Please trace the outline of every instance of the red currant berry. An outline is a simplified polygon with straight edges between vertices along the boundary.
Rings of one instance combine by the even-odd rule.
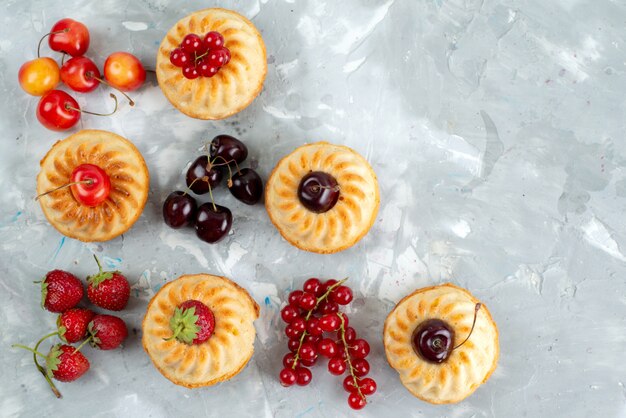
[[[216,49],[211,49],[209,52],[207,57],[210,64],[211,65],[219,68],[225,65],[230,59],[230,52],[225,48],[218,48]]]
[[[370,366],[368,361],[364,359],[357,359],[352,362],[353,370],[354,374],[358,377],[362,377],[366,376],[369,372],[370,370]]]
[[[317,351],[315,345],[312,343],[307,342],[302,344],[299,354],[302,359],[308,360],[312,360],[316,358],[317,358]]]
[[[319,279],[315,278],[310,278],[304,282],[303,289],[306,293],[307,292],[311,293],[317,296],[321,296],[322,294],[321,292],[320,294],[321,287],[321,283]]]
[[[328,332],[336,331],[340,325],[340,320],[337,314],[331,313],[333,314],[327,314],[321,317],[319,321],[319,325],[322,330]]]
[[[288,339],[288,343],[287,345],[289,350],[294,353],[297,351],[300,346],[300,342],[299,338]]]
[[[214,76],[219,70],[219,68],[211,65],[206,58],[204,58],[199,61],[198,66],[198,70],[200,74],[204,77],[208,77],[209,78]]]
[[[337,345],[334,341],[329,338],[323,338],[317,345],[318,353],[328,358],[332,358],[338,355],[339,350]]]
[[[355,340],[357,335],[355,329],[351,327],[346,327],[344,331],[344,337],[346,341],[346,342],[350,343],[354,341]]]
[[[181,45],[181,49],[186,52],[190,54],[194,54],[194,53],[198,54],[202,53],[205,48],[204,44],[202,40],[198,35],[194,34],[187,34],[183,39]]]
[[[308,360],[300,359],[299,362],[301,364],[304,366],[309,367],[311,367],[316,364],[318,356],[316,358],[312,360]]]
[[[355,380],[353,376],[352,375],[348,375],[344,378],[343,385],[344,389],[348,392],[350,393],[357,392],[359,387],[355,386]],[[357,378],[357,382],[358,384],[358,380]]]
[[[367,402],[366,402],[365,398],[363,398],[357,393],[350,393],[349,397],[348,398],[348,403],[351,408],[357,410],[361,409],[365,406]]]
[[[322,284],[323,292],[324,293],[326,293],[327,290],[338,282],[337,280],[333,279],[329,279]]]
[[[185,78],[190,79],[195,79],[199,77],[199,74],[195,66],[191,65],[186,65],[188,66],[183,67],[182,73]]]
[[[322,314],[327,314],[334,313],[338,312],[338,305],[334,302],[326,300],[318,305],[318,311]]]
[[[356,359],[361,359],[365,358],[370,353],[370,347],[366,340],[361,339],[357,339],[349,346],[349,352],[350,356]]]
[[[336,340],[335,343],[336,344],[338,348],[337,357],[346,358],[347,358],[347,356],[345,348],[343,345],[343,341],[340,339],[338,340]]]
[[[295,356],[294,353],[291,352],[284,355],[282,363],[285,368],[292,368],[293,365],[295,360]]]
[[[360,379],[359,387],[363,395],[371,395],[376,392],[377,387],[376,382],[371,378],[366,378],[361,380]]]
[[[279,377],[279,379],[281,384],[286,387],[292,386],[297,380],[297,375],[295,371],[293,369],[289,368],[285,368],[280,372]]]
[[[310,293],[303,293],[301,297],[298,302],[299,307],[307,311],[309,311],[313,309],[316,305],[317,301],[316,297],[314,295]]]
[[[341,285],[333,290],[330,295],[330,299],[340,305],[346,305],[350,303],[353,299],[353,295],[351,290],[348,286]]]
[[[322,336],[318,336],[310,335],[307,334],[304,339],[304,342],[308,342],[313,344],[317,344],[320,341],[321,337]]]
[[[184,51],[180,48],[176,48],[170,52],[170,62],[177,67],[185,67],[189,62],[190,64],[191,59],[190,55]]]
[[[204,38],[204,43],[206,48],[211,49],[215,49],[223,46],[224,44],[224,39],[222,35],[218,32],[214,31],[211,31],[206,34]]]
[[[298,307],[298,302],[302,296],[304,292],[300,290],[295,290],[290,293],[288,297],[288,301],[289,305],[291,305],[295,307]]]
[[[295,370],[297,377],[296,381],[297,385],[301,386],[305,386],[309,384],[310,383],[312,379],[312,375],[311,371],[307,368],[303,367],[296,367]]]
[[[338,376],[343,374],[346,370],[346,362],[344,359],[337,357],[333,357],[335,358],[330,359],[328,363],[328,369],[331,374],[336,375]]]
[[[305,330],[305,324],[303,318],[297,318],[291,323],[286,326],[285,331],[286,336],[291,339],[295,339],[300,337]]]
[[[295,319],[299,317],[299,310],[293,306],[287,305],[281,311],[281,317],[284,322],[289,323],[293,322]]]
[[[306,327],[308,335],[309,334],[313,336],[320,336],[323,334],[323,330],[319,327],[319,319],[314,317],[311,317],[307,322]]]

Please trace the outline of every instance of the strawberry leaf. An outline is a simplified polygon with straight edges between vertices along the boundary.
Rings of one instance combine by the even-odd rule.
[[[48,291],[48,284],[45,279],[41,282],[41,308],[44,308],[47,295]]]
[[[196,324],[199,317],[195,313],[195,306],[187,309],[176,308],[174,314],[170,320],[170,328],[174,334],[170,337],[186,344],[192,344],[194,339],[196,339],[197,335],[201,328]]]
[[[52,346],[46,358],[46,371],[47,375],[51,377],[53,376],[53,372],[58,370],[58,367],[61,361],[59,356],[63,353],[60,349],[60,344],[55,344],[57,345]]]

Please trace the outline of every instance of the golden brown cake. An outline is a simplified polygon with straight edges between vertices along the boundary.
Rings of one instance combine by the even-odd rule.
[[[78,166],[84,164],[93,164],[105,171],[110,180],[110,193],[106,200],[94,207],[86,206],[77,200],[69,187],[60,189],[39,198],[42,210],[50,223],[63,235],[83,241],[106,241],[125,233],[141,215],[147,200],[149,187],[149,173],[143,157],[135,146],[125,138],[110,132],[99,130],[82,130],[61,141],[56,142],[40,163],[41,169],[37,179],[37,191],[39,195],[69,183],[72,172]]]
[[[249,20],[234,11],[218,8],[211,8],[195,12],[177,22],[169,31],[161,42],[157,56],[156,73],[159,85],[167,98],[175,107],[188,116],[200,119],[223,119],[245,109],[261,91],[267,71],[267,65],[265,45],[259,32]],[[202,37],[210,31],[218,31],[224,38],[224,45],[230,52],[232,59],[212,77],[200,77],[193,79],[187,79],[182,74],[181,68],[174,66],[170,61],[170,52],[179,46],[186,35],[194,33]]]
[[[191,388],[212,385],[231,378],[239,373],[249,361],[254,351],[255,329],[252,322],[259,317],[259,307],[246,290],[226,278],[207,274],[183,275],[162,287],[149,303],[143,322],[143,346],[155,366],[164,376],[175,384]],[[177,307],[182,303],[191,299],[203,302],[214,314],[214,331],[208,340],[199,344],[187,344],[176,339],[171,339],[173,332],[170,323]]]
[[[467,291],[451,284],[437,286],[420,289],[402,299],[387,317],[384,327],[384,345],[388,363],[399,373],[402,384],[415,396],[425,401],[435,404],[457,403],[470,395],[491,376],[497,365],[499,353],[498,330],[487,308],[476,299]],[[445,354],[440,351],[438,360],[434,361],[429,356],[427,344],[433,344],[437,347],[445,346],[445,342],[449,344]],[[433,341],[443,335],[443,340]],[[452,338],[446,340],[451,332]],[[472,332],[475,314],[475,325]]]
[[[303,250],[319,253],[334,253],[350,247],[356,243],[368,232],[375,220],[380,201],[378,185],[376,176],[368,162],[360,155],[350,148],[323,142],[318,142],[300,147],[279,161],[271,174],[266,186],[265,202],[267,211],[271,220],[284,238],[293,245]]]

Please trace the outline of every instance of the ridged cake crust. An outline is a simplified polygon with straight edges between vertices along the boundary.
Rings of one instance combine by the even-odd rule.
[[[147,201],[149,186],[149,174],[145,161],[136,147],[129,140],[110,132],[98,130],[82,130],[63,140],[57,141],[41,161],[41,169],[37,179],[37,193],[41,194],[70,182],[71,173],[76,166],[87,163],[97,165],[105,171],[110,178],[111,188],[109,197],[95,208],[83,205],[74,198],[69,187],[61,189],[40,198],[41,207],[48,221],[63,235],[86,242],[110,240],[126,232],[140,216]]]
[[[195,12],[177,22],[166,35],[162,41],[157,54],[156,73],[159,85],[167,98],[175,107],[188,116],[200,119],[223,119],[236,113],[248,106],[261,91],[267,71],[266,49],[262,37],[254,25],[247,19],[234,11],[218,8],[211,8]],[[230,50],[231,56],[230,62],[221,68],[217,74],[211,78],[201,77],[191,80],[184,77],[181,69],[170,63],[170,52],[179,46],[186,34],[195,33],[202,37],[210,31],[218,31],[224,36],[224,46]]]
[[[255,329],[252,322],[259,317],[259,307],[246,290],[224,277],[202,274],[182,276],[162,287],[149,304],[143,322],[143,331],[142,344],[155,366],[164,376],[175,384],[191,388],[212,385],[231,378],[239,373],[249,361],[254,350]],[[189,299],[199,300],[211,309],[215,318],[215,327],[213,335],[204,343],[195,345],[188,345],[174,339],[167,341],[163,340],[172,336],[169,321],[178,305]]]
[[[366,234],[374,223],[380,202],[378,183],[374,172],[368,162],[359,154],[348,147],[335,145],[325,142],[319,142],[299,147],[280,161],[274,169],[266,185],[265,204],[271,220],[283,237],[293,245],[304,250],[319,253],[334,253],[352,246]],[[321,171],[330,174],[337,180],[341,195],[335,206],[325,213],[315,213],[308,210],[299,200],[297,193],[301,179],[311,171]]]
[[[437,286],[420,289],[401,300],[387,317],[384,327],[384,345],[388,363],[399,373],[402,384],[415,396],[425,401],[435,404],[456,403],[471,395],[482,383],[486,382],[496,367],[499,355],[498,330],[486,306],[482,305],[478,312],[475,328],[471,336],[464,345],[452,351],[449,358],[440,364],[426,362],[414,351],[412,343],[413,331],[424,321],[430,319],[440,319],[448,323],[455,332],[455,345],[463,341],[469,333],[472,325],[477,300],[466,290],[450,284]]]

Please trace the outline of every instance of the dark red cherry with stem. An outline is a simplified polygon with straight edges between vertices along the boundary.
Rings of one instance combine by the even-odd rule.
[[[193,64],[192,60],[192,56],[179,47],[171,51],[170,56],[170,61],[174,66],[182,68],[189,64]]]
[[[229,164],[233,162],[240,164],[248,157],[248,148],[239,140],[229,135],[218,135],[210,142],[210,153],[211,159],[218,163],[227,163]]]
[[[229,190],[233,196],[242,202],[249,205],[253,205],[260,201],[263,195],[263,181],[256,171],[249,168],[244,168],[239,170],[238,170],[232,175],[231,182],[229,186]]]
[[[206,49],[205,45],[202,39],[198,35],[194,34],[189,34],[184,37],[180,47],[181,49],[191,55],[195,54],[199,55],[203,53]]]
[[[291,368],[285,368],[280,372],[279,377],[279,379],[281,384],[286,387],[292,386],[297,380],[297,373]]]
[[[200,74],[199,73],[196,68],[194,64],[189,64],[184,67],[183,68],[182,73],[185,78],[190,79],[194,79],[198,78]]]
[[[327,173],[319,171],[314,171],[307,174],[302,178],[298,188],[297,194],[300,202],[309,210],[315,213],[323,213],[328,211],[334,207],[338,200],[340,192],[338,184],[335,178],[331,175]]]
[[[100,116],[109,116],[116,112],[118,107],[117,98],[113,93],[109,95],[114,101],[115,105],[114,109],[110,113],[104,114],[81,110],[75,99],[65,92],[60,90],[52,90],[42,96],[37,107],[37,117],[41,124],[50,130],[61,131],[69,129],[77,123],[80,118],[80,114],[83,113]]]
[[[203,40],[206,48],[211,49],[216,49],[224,45],[224,39],[222,35],[218,32],[214,31],[210,31],[212,32],[209,32],[205,35]]]
[[[163,206],[163,218],[165,223],[172,228],[176,229],[191,225],[193,225],[195,218],[197,207],[196,200],[191,196],[185,192],[181,191],[174,191],[165,199]]]
[[[207,77],[213,77],[218,72],[219,68],[213,65],[211,65],[205,57],[199,60],[196,66],[196,68],[200,76]]]
[[[88,49],[90,41],[90,36],[87,27],[82,23],[68,18],[64,18],[55,23],[52,28],[48,42],[51,49],[60,52],[64,52],[74,57],[83,55]]]
[[[293,322],[295,319],[299,317],[299,310],[291,305],[286,305],[281,311],[281,318],[282,318],[284,322],[289,323]]]
[[[334,357],[328,361],[328,369],[331,374],[338,376],[342,375],[346,370],[347,366],[346,365],[346,361],[342,358],[338,357]]]
[[[195,227],[197,236],[204,241],[210,243],[215,243],[223,239],[228,233],[232,226],[232,213],[228,208],[210,203],[206,203],[199,206],[196,212]]]
[[[420,357],[429,362],[434,363],[440,363],[446,360],[450,353],[454,343],[454,330],[445,322],[438,319],[430,319],[421,323],[414,332],[412,340],[414,349]]]
[[[208,52],[207,59],[209,65],[216,67],[221,67],[225,65],[230,59],[230,52],[225,48],[219,48],[217,49],[212,49]]]
[[[312,374],[311,372],[308,368],[299,366],[295,368],[295,371],[297,375],[296,384],[300,386],[304,386],[308,385],[311,382],[312,378]]]
[[[191,164],[186,174],[186,185],[195,193],[201,195],[209,192],[210,189],[218,186],[222,180],[223,174],[218,168],[211,165],[207,156],[200,156]]]
[[[81,164],[72,171],[70,178],[71,183],[75,183],[70,186],[72,194],[77,201],[86,206],[94,207],[105,201],[108,197],[110,193],[111,187],[110,179],[106,172],[101,168],[92,164]]]
[[[365,407],[366,403],[367,403],[364,397],[363,397],[357,393],[354,392],[349,395],[348,399],[348,403],[351,408],[357,410],[359,410]]]
[[[82,93],[90,92],[96,89],[100,83],[98,80],[101,76],[99,69],[91,59],[83,56],[77,56],[66,61],[62,66],[60,72],[61,80],[72,90]]]

